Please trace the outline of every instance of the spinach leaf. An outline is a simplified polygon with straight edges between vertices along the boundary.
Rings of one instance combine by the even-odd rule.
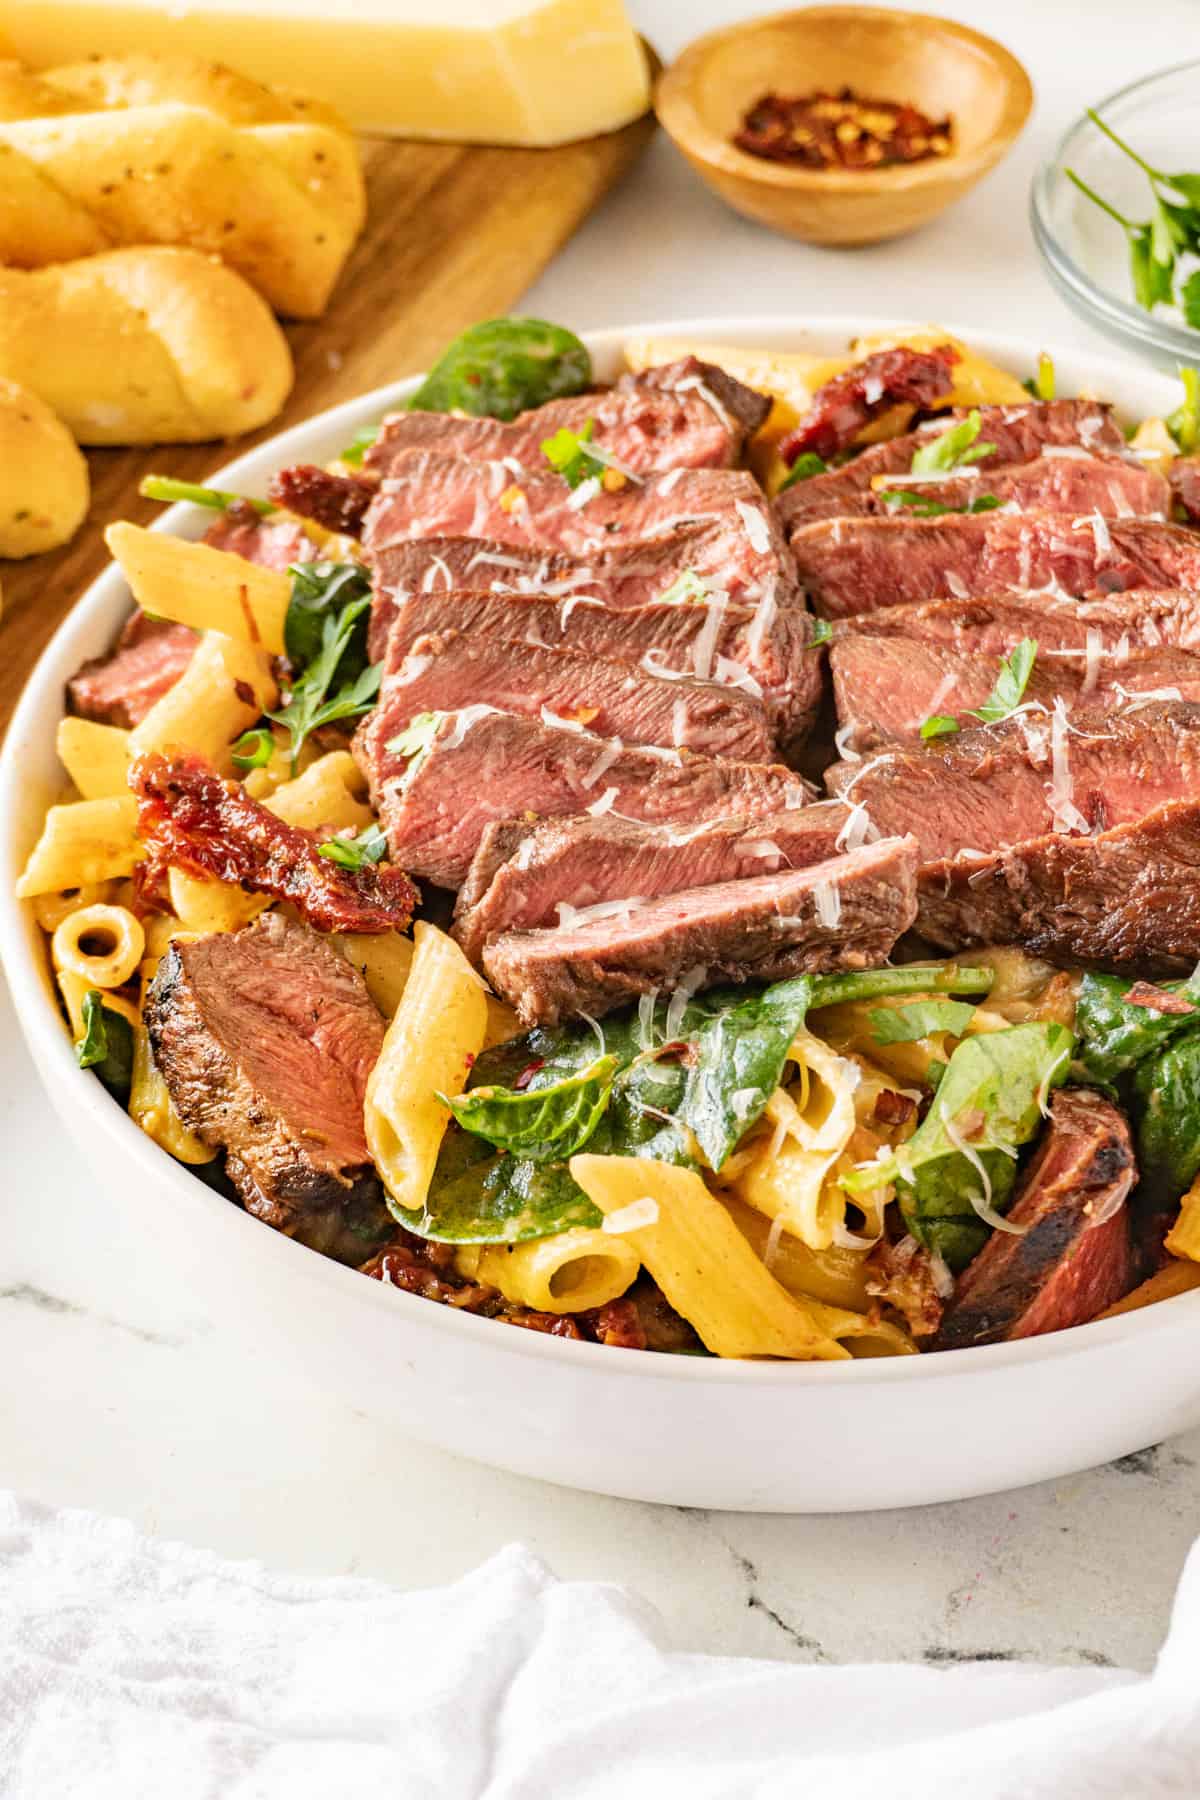
[[[93,1068],[105,1087],[119,1100],[126,1101],[130,1093],[133,1061],[133,1030],[125,1016],[104,1006],[102,993],[93,989],[85,994],[82,1006],[84,1033],[75,1045],[77,1059],[80,1069]]]
[[[289,661],[299,669],[306,667],[321,653],[324,620],[331,614],[336,614],[350,602],[370,599],[371,587],[368,571],[358,563],[319,562],[290,565],[292,592],[285,620],[284,634],[285,648]],[[365,615],[355,635],[353,654],[347,654],[342,672],[346,678],[356,675],[367,664]]]
[[[586,348],[575,334],[560,326],[532,318],[499,318],[470,327],[448,347],[407,405],[413,410],[457,411],[507,420],[556,398],[582,393],[592,382],[592,361]]]
[[[915,1042],[941,1031],[961,1037],[970,1024],[975,1010],[973,1004],[947,999],[914,1002],[898,1008],[883,1008],[874,1010],[868,1015],[873,1037],[881,1044]]]
[[[800,454],[790,468],[786,477],[777,491],[781,493],[800,481],[827,472],[829,464],[815,452],[807,451]]]
[[[718,1172],[750,1126],[757,1120],[780,1082],[790,1046],[802,1026],[814,994],[811,979],[801,976],[774,985],[722,1009],[701,1026],[694,1039],[692,1055],[676,1116],[693,1134],[710,1168]]]
[[[334,837],[318,844],[317,854],[349,870],[357,870],[383,861],[387,855],[388,845],[386,836],[378,823],[373,822],[360,833],[346,837]]]
[[[379,425],[370,425],[359,428],[351,442],[340,454],[340,460],[354,468],[362,465],[367,451],[371,448],[378,438],[380,429]]]
[[[144,477],[139,485],[139,493],[142,497],[168,504],[185,501],[212,509],[224,510],[236,502],[249,506],[262,517],[276,510],[272,502],[247,497],[171,477],[151,474]]]
[[[607,465],[604,461],[589,452],[588,447],[594,433],[595,420],[589,417],[578,433],[565,425],[541,443],[540,448],[551,468],[565,479],[572,491],[587,480],[603,476]]]
[[[1133,1077],[1141,1190],[1152,1202],[1175,1203],[1200,1172],[1200,1035],[1191,1032],[1138,1064]]]
[[[909,1141],[878,1160],[851,1171],[840,1183],[851,1196],[893,1183],[913,1235],[932,1249],[939,1249],[951,1267],[958,1270],[986,1240],[989,1228],[971,1205],[972,1193],[998,1211],[1007,1203],[1015,1180],[1015,1151],[1036,1133],[1046,1093],[1066,1077],[1074,1039],[1071,1032],[1059,1024],[1028,1023],[966,1039],[955,1050],[938,1085],[933,1106]]]
[[[916,450],[912,459],[911,472],[915,474],[942,474],[970,465],[983,459],[995,450],[994,443],[978,441],[982,425],[981,413],[976,407],[963,419],[952,425]]]
[[[477,1086],[455,1098],[439,1095],[462,1128],[498,1148],[537,1163],[566,1160],[590,1140],[607,1106],[620,1059],[614,1055],[601,1056],[578,1073],[543,1087],[529,1086],[520,1091],[500,1086]]]
[[[1144,991],[1145,986],[1117,976],[1087,973],[1082,978],[1077,999],[1075,1029],[1079,1040],[1078,1065],[1087,1079],[1110,1090],[1140,1062],[1157,1053],[1182,1032],[1200,1027],[1200,968],[1188,980],[1163,983],[1161,991],[1196,1010],[1163,1011],[1125,999],[1131,990]]]

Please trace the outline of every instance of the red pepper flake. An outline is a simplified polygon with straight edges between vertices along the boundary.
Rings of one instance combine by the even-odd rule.
[[[1171,993],[1153,984],[1139,980],[1133,984],[1123,997],[1126,1004],[1146,1008],[1161,1014],[1184,1015],[1195,1010],[1194,1005],[1181,995]]]
[[[837,93],[821,90],[800,97],[766,93],[749,107],[732,141],[739,149],[760,158],[814,170],[860,170],[933,160],[950,154],[954,140],[950,117],[935,122],[911,104],[856,95],[848,86]]]

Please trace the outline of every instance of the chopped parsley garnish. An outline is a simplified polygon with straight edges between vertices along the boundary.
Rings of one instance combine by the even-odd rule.
[[[691,569],[682,572],[661,595],[659,600],[659,604],[705,603],[709,597],[709,590],[705,581]]]
[[[300,750],[309,735],[323,725],[358,717],[372,709],[381,684],[382,664],[362,664],[355,638],[371,603],[367,597],[351,601],[338,612],[326,612],[322,618],[320,651],[293,683],[285,707],[266,716],[289,730],[292,770],[295,774]],[[334,686],[339,674],[343,677],[341,686]]]
[[[1154,167],[1119,136],[1095,111],[1088,109],[1088,118],[1147,176],[1151,191],[1151,217],[1141,222],[1130,218],[1095,191],[1072,168],[1065,171],[1070,180],[1087,198],[1123,228],[1127,242],[1131,284],[1137,304],[1150,312],[1159,304],[1177,304],[1190,327],[1200,329],[1200,270],[1183,277],[1179,269],[1180,257],[1200,255],[1200,174],[1185,172],[1171,173]]]
[[[1037,640],[1025,638],[1001,661],[998,676],[989,695],[979,708],[968,710],[967,716],[986,724],[997,723],[1010,716],[1021,703],[1035,664],[1038,647]],[[925,719],[920,728],[920,737],[927,741],[950,735],[960,730],[959,720],[952,715],[938,714]]]
[[[385,747],[388,751],[407,759],[423,753],[431,746],[443,714],[435,712],[426,712],[416,716],[403,731],[388,741]]]
[[[359,870],[365,865],[374,865],[385,859],[388,847],[386,837],[378,823],[372,823],[360,833],[349,837],[335,837],[321,843],[318,848],[319,855],[349,870]]]
[[[798,482],[826,472],[830,465],[815,452],[808,451],[800,454],[790,468],[778,491],[782,492]]]
[[[950,715],[932,715],[923,722],[920,728],[920,737],[927,741],[955,733],[959,730],[958,719]]]
[[[587,447],[594,435],[595,421],[590,416],[578,433],[565,425],[550,437],[542,441],[540,447],[551,467],[564,478],[573,490],[587,480],[600,477],[605,473],[606,463],[588,452]]]
[[[273,756],[275,747],[273,735],[268,729],[259,727],[248,730],[241,735],[232,746],[231,754],[234,765],[245,772],[265,767]]]
[[[271,502],[252,498],[170,477],[152,474],[143,478],[139,486],[139,493],[143,497],[164,503],[188,502],[217,510],[224,510],[235,503],[246,504],[262,517],[276,510]]]
[[[917,449],[912,457],[911,472],[915,474],[943,474],[976,463],[995,451],[994,443],[977,441],[982,427],[981,413],[976,407],[965,417]]]

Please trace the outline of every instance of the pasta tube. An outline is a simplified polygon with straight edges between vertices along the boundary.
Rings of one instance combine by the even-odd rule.
[[[1200,1263],[1200,1176],[1182,1197],[1178,1217],[1165,1240],[1165,1247],[1173,1256]]]
[[[83,907],[110,901],[120,894],[121,885],[114,881],[106,881],[59,893],[42,895],[32,902],[32,909],[37,923],[48,935],[52,935],[64,918]]]
[[[866,1250],[832,1247],[816,1251],[786,1230],[774,1229],[767,1217],[731,1194],[722,1197],[731,1218],[782,1287],[795,1296],[813,1299],[840,1308],[866,1312],[871,1303],[866,1284]]]
[[[245,642],[216,632],[205,634],[185,671],[129,734],[132,755],[178,747],[200,753],[224,775],[233,771],[230,743],[276,703],[278,695],[267,654]]]
[[[16,885],[18,898],[31,898],[130,876],[142,853],[136,836],[137,806],[134,797],[128,794],[117,797],[89,799],[48,808],[41,834]]]
[[[577,1226],[553,1236],[510,1245],[463,1245],[456,1259],[460,1272],[479,1283],[494,1287],[510,1302],[538,1311],[561,1315],[601,1307],[623,1294],[636,1278],[641,1264],[637,1251],[622,1236],[600,1230]]]
[[[261,803],[290,825],[309,830],[328,828],[334,831],[350,828],[361,830],[374,821],[374,815],[364,798],[366,782],[349,751],[333,751],[319,757],[299,776],[276,787]]]
[[[332,940],[338,950],[362,976],[372,999],[385,1017],[390,1018],[397,1012],[412,967],[413,941],[395,931],[378,934],[340,934]]]
[[[364,1128],[372,1157],[394,1206],[412,1212],[423,1206],[450,1114],[437,1092],[453,1096],[462,1092],[472,1061],[482,1047],[487,1021],[486,1000],[481,982],[455,941],[424,920],[414,926],[412,968],[367,1087]]]
[[[140,921],[126,908],[99,903],[79,909],[67,915],[56,928],[51,941],[52,959],[57,971],[72,971],[94,988],[105,990],[122,987],[133,977],[144,955],[145,935]]]
[[[56,741],[58,755],[75,787],[84,799],[96,799],[122,795],[128,793],[129,733],[123,729],[76,717],[65,717],[59,723]]]
[[[85,1036],[86,1028],[83,1012],[84,1001],[88,993],[95,990],[94,983],[74,969],[64,968],[56,971],[56,979],[69,1021],[72,1039],[77,1043]],[[136,1032],[140,1022],[138,1010],[119,994],[105,993],[104,1006],[123,1015]]]
[[[690,1322],[709,1351],[724,1357],[770,1356],[802,1360],[836,1360],[847,1356],[830,1331],[829,1311],[788,1294],[766,1269],[722,1205],[694,1171],[655,1161],[582,1154],[571,1158],[571,1174],[606,1217],[609,1229],[631,1238],[640,1258],[677,1312]]]
[[[858,1125],[853,1096],[862,1076],[858,1065],[841,1058],[819,1039],[804,1031],[797,1036],[790,1053],[798,1066],[798,1075],[788,1089],[777,1089],[766,1106],[765,1116],[773,1131],[760,1135],[750,1147],[754,1157],[740,1169],[732,1188],[739,1198],[769,1218],[781,1220],[784,1229],[816,1251],[828,1249],[845,1218],[846,1196],[827,1179]]]
[[[172,866],[168,872],[167,884],[170,902],[179,922],[178,929],[195,936],[236,931],[272,904],[267,896],[246,893],[241,887],[206,876],[194,877]]]
[[[240,556],[205,544],[177,538],[119,521],[105,530],[105,542],[123,572],[137,602],[146,611],[204,631],[216,631],[274,656],[284,653],[284,623],[292,591],[288,575],[250,562]]]

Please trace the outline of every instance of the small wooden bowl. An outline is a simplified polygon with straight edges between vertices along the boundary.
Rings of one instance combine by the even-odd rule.
[[[882,241],[916,229],[969,190],[1011,147],[1028,117],[1034,95],[1023,64],[992,39],[944,18],[869,6],[820,5],[763,17],[705,35],[691,44],[658,82],[654,104],[663,127],[698,173],[734,209],[787,235],[821,244],[854,245]],[[768,91],[795,95],[849,86],[864,96],[912,103],[934,119],[950,115],[955,139],[949,155],[919,163],[862,171],[798,169],[744,153],[731,142],[749,106]]]

